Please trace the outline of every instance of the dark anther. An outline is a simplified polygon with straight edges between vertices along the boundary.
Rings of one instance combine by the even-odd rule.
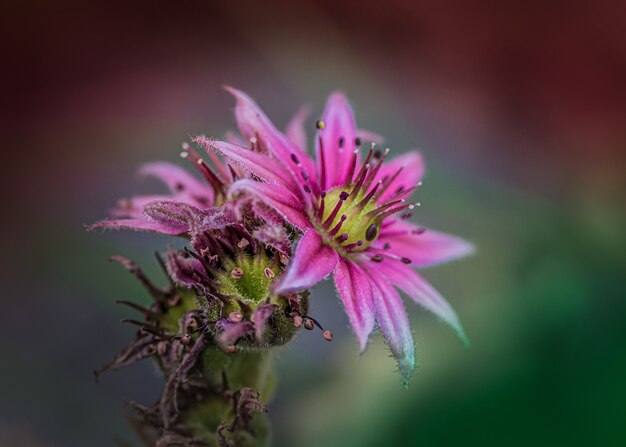
[[[179,192],[183,191],[185,188],[183,184],[179,182],[178,181],[175,185],[175,190]]]
[[[308,173],[305,171],[301,171],[301,175],[304,180],[307,181],[308,181],[309,177]]]
[[[379,263],[383,261],[383,256],[379,254],[377,254],[370,258],[370,259],[375,262]]]
[[[315,326],[314,322],[310,319],[308,318],[305,318],[303,324],[305,329],[309,330],[313,330]]]
[[[382,152],[379,150],[375,150],[373,154],[374,159],[380,159],[382,155]]]
[[[304,184],[303,187],[304,191],[308,193],[311,193],[312,192],[311,188],[308,184]]]
[[[291,154],[291,159],[295,164],[299,164],[300,163],[298,158],[296,154],[292,153]]]
[[[412,231],[412,233],[418,235],[423,234],[426,230],[426,228],[421,227]]]
[[[357,145],[357,147],[361,145],[361,139],[357,137],[356,139],[355,137],[354,143],[356,147]]]
[[[403,258],[402,256],[401,261],[406,264],[411,264],[411,259],[404,257]]]
[[[387,249],[391,248],[391,244],[388,242],[386,242],[383,247],[383,249],[387,250]]]
[[[349,197],[349,193],[344,191],[340,193],[340,200],[344,201]]]
[[[376,224],[371,224],[367,229],[365,235],[366,240],[371,242],[372,241],[376,238],[378,232],[378,228]]]
[[[345,141],[344,137],[340,137],[338,141],[339,148],[343,148]]]

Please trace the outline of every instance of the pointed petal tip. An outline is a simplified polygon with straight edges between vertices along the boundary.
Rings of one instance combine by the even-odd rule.
[[[240,101],[253,102],[252,98],[247,94],[241,90],[225,84],[221,87],[226,91],[235,97],[237,101]]]
[[[415,359],[413,350],[409,350],[411,351],[405,353],[403,358],[398,358],[398,363],[399,371],[402,377],[403,388],[407,389],[411,378],[413,373],[415,369]]]

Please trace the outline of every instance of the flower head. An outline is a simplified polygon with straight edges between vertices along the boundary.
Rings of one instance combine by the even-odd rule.
[[[287,269],[273,290],[277,295],[310,288],[331,274],[362,351],[366,347],[369,336],[376,324],[380,329],[398,363],[406,383],[414,368],[414,345],[408,319],[397,288],[451,325],[465,341],[465,335],[457,316],[447,301],[412,268],[429,266],[465,256],[473,251],[472,245],[459,238],[413,225],[404,219],[419,203],[407,203],[408,196],[421,184],[424,167],[420,154],[414,151],[388,161],[389,150],[377,151],[374,143],[362,156],[362,131],[357,130],[353,113],[344,95],[336,92],[330,96],[321,120],[317,121],[315,160],[306,153],[301,119],[292,124],[287,135],[277,130],[253,100],[241,91],[227,88],[237,99],[236,113],[237,123],[244,137],[255,141],[255,151],[231,142],[209,140],[201,137],[194,140],[206,147],[209,153],[218,153],[251,176],[233,182],[228,193],[230,197],[253,196],[275,210],[291,225],[302,233]]]

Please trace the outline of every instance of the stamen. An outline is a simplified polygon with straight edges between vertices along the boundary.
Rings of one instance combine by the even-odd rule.
[[[355,149],[353,153],[352,161],[347,175],[345,179],[344,186],[347,186],[351,184],[353,179],[354,173],[356,167],[359,150]]]
[[[369,164],[365,164],[361,169],[361,170],[358,177],[357,176],[357,181],[352,191],[351,190],[351,195],[356,198],[362,186],[364,180],[366,176],[368,170],[370,166]]]
[[[295,153],[291,153],[290,155],[291,159],[296,165],[300,166],[300,163],[299,159]]]
[[[243,238],[237,243],[238,248],[242,249],[250,245],[250,243],[247,239]]]
[[[303,184],[303,188],[305,192],[309,193],[313,192],[312,191],[311,187],[307,184],[305,184],[307,183]]]
[[[329,342],[333,340],[333,335],[331,331],[327,330],[323,331],[323,337]]]
[[[343,148],[345,141],[344,137],[342,137],[344,136],[340,137],[338,141],[338,145],[340,149],[344,149]]]
[[[267,266],[264,270],[264,276],[265,274],[266,278],[271,279],[275,277],[275,274],[273,270],[268,267]]]
[[[324,221],[323,225],[326,229],[333,222],[344,202],[349,196],[348,192],[343,191],[340,195],[339,199],[333,210],[326,220]]]
[[[419,235],[420,235],[426,232],[426,228],[422,227],[412,230],[412,234]]]
[[[320,120],[316,121],[315,125],[318,130],[323,130],[325,127],[325,122],[323,120]]]
[[[318,219],[321,220],[323,216],[324,213],[325,203],[326,192],[322,192],[320,195],[321,198],[320,205],[317,215]]]
[[[358,137],[357,137],[354,139],[354,143],[356,147],[359,147],[361,144],[361,139]]]
[[[373,256],[369,259],[372,260],[374,262],[375,262],[379,263],[383,261],[383,256],[379,254],[377,254]]]
[[[186,159],[190,157],[194,165],[211,186],[218,194],[222,193],[222,188],[224,184],[220,178],[218,177],[198,154],[195,150],[191,149],[187,144],[187,151],[181,153],[181,157]]]
[[[356,247],[358,247],[362,246],[363,242],[362,240],[358,240],[357,242],[350,244],[342,248],[345,249],[343,250],[349,251]]]
[[[385,185],[381,191],[380,194],[382,195],[395,180],[406,166],[407,165],[402,165],[394,174],[388,181],[386,181]]]
[[[349,237],[350,236],[346,233],[343,233],[342,235],[335,238],[336,241],[341,244],[342,243],[346,241]]]
[[[357,208],[361,209],[365,208],[375,194],[377,190],[380,186],[382,184],[382,180],[379,180],[377,184],[372,189],[356,206]]]
[[[339,230],[343,224],[347,217],[344,213],[340,218],[340,220],[335,226],[328,234],[330,236],[334,236]]]
[[[371,183],[372,183],[380,169],[387,156],[391,149],[387,148],[386,148],[384,154],[383,152],[382,157],[379,153],[378,161],[374,168],[371,170],[366,180],[364,188],[368,190]],[[374,156],[375,156],[376,152],[375,151]],[[374,143],[371,144],[374,145]]]
[[[320,163],[321,167],[320,180],[320,188],[323,190],[327,189],[326,188],[326,164],[324,150],[323,140],[320,134],[319,138],[320,152]]]
[[[402,206],[395,208],[390,209],[387,211],[377,216],[379,220],[382,220],[389,216],[401,211],[407,208],[412,209],[410,210],[414,209],[415,205],[402,205]]]
[[[399,200],[395,200],[386,202],[375,209],[366,214],[367,217],[375,217],[391,207],[401,203],[405,203],[405,199],[397,199]]]
[[[244,271],[240,267],[236,267],[231,270],[231,278],[235,279],[239,279],[243,277],[244,275]]]

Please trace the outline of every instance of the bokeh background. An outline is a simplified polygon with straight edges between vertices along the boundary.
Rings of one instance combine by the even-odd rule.
[[[409,302],[420,365],[407,391],[400,388],[400,379],[379,336],[361,358],[330,283],[315,289],[313,313],[337,335],[332,345],[313,333],[304,333],[277,357],[282,382],[271,408],[275,446],[626,445],[626,339],[625,264],[626,34],[623,2],[577,0],[538,2],[385,1],[313,1],[274,3],[269,1],[91,2],[26,0],[3,5],[0,44],[3,48],[2,91],[2,293],[0,297],[0,446],[108,446],[132,436],[122,415],[125,398],[150,404],[159,394],[161,379],[149,362],[107,375],[96,385],[91,371],[109,359],[134,333],[118,321],[129,312],[113,304],[114,299],[149,299],[128,273],[106,261],[111,253],[133,257],[162,282],[151,252],[165,248],[170,240],[139,234],[85,233],[85,225],[102,217],[118,197],[159,187],[134,176],[139,163],[156,159],[177,161],[180,143],[198,132],[219,137],[234,126],[232,99],[220,88],[225,82],[251,93],[279,126],[304,102],[320,113],[327,93],[340,87],[351,99],[361,126],[382,133],[395,153],[419,146],[428,163],[417,222],[462,235],[479,246],[476,257],[423,272],[456,308],[473,343],[467,351],[446,326]]]

